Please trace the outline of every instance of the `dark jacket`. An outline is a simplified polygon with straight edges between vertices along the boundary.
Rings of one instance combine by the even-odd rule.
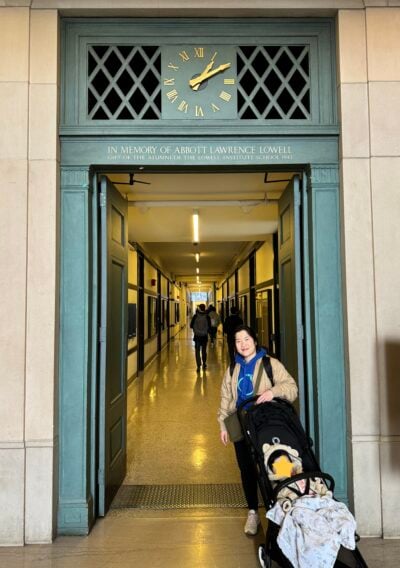
[[[243,324],[243,320],[242,319],[239,315],[235,314],[230,314],[225,320],[223,324],[223,332],[227,334],[227,339],[229,340],[233,340],[235,330],[238,326]]]
[[[195,336],[207,336],[209,331],[211,327],[211,323],[209,315],[204,311],[202,311],[198,310],[194,316],[193,316],[190,324],[190,328],[192,328]],[[206,320],[205,324],[200,326],[200,327],[204,329],[204,333],[198,334],[196,328],[196,319],[199,318],[205,318]]]

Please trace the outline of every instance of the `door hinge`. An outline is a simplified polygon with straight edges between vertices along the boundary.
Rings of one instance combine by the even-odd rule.
[[[98,470],[98,484],[100,485],[104,485],[104,469],[100,468]]]
[[[101,343],[106,341],[106,328],[100,326],[99,329],[99,342]]]
[[[102,193],[100,193],[99,198],[99,206],[101,207],[105,207],[106,205],[106,195]]]

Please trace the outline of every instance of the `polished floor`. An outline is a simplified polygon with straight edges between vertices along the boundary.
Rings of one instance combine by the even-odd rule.
[[[231,447],[224,448],[220,443],[216,416],[221,378],[226,364],[226,355],[221,338],[214,348],[209,348],[208,368],[197,375],[192,340],[183,331],[128,389],[128,471],[125,484],[237,483],[239,478]],[[257,549],[263,538],[262,531],[255,537],[246,537],[242,530],[246,513],[244,509],[205,509],[162,511],[122,510],[111,510],[105,518],[98,521],[88,537],[58,537],[53,544],[0,549],[0,568],[190,568],[254,568],[258,566]],[[400,540],[362,539],[359,546],[370,568],[394,568],[400,566]]]
[[[194,346],[190,336],[184,330],[178,339],[173,340],[168,348],[163,351],[158,359],[149,366],[140,380],[135,380],[128,393],[128,472],[125,480],[125,484],[153,484],[234,483],[240,481],[231,446],[225,447],[220,443],[217,411],[219,404],[221,379],[226,366],[227,356],[222,339],[218,339],[216,345],[208,348],[207,368],[197,374],[194,353]]]

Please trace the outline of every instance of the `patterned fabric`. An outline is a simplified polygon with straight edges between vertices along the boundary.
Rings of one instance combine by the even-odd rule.
[[[350,550],[355,550],[355,537],[356,523],[354,518],[345,505],[328,497],[312,497],[304,496],[295,501],[292,508],[285,514],[279,502],[267,513],[266,517],[281,527],[278,535],[277,542],[282,551],[295,568],[333,568],[341,545]]]

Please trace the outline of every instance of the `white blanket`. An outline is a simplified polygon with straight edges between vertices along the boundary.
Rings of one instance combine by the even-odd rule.
[[[293,502],[293,507],[285,514],[279,502],[267,513],[266,517],[281,527],[278,535],[277,542],[282,551],[292,564],[294,568],[333,568],[341,545],[351,550],[355,549],[355,534],[356,524],[354,518],[345,505],[328,497],[315,497],[304,496]]]

